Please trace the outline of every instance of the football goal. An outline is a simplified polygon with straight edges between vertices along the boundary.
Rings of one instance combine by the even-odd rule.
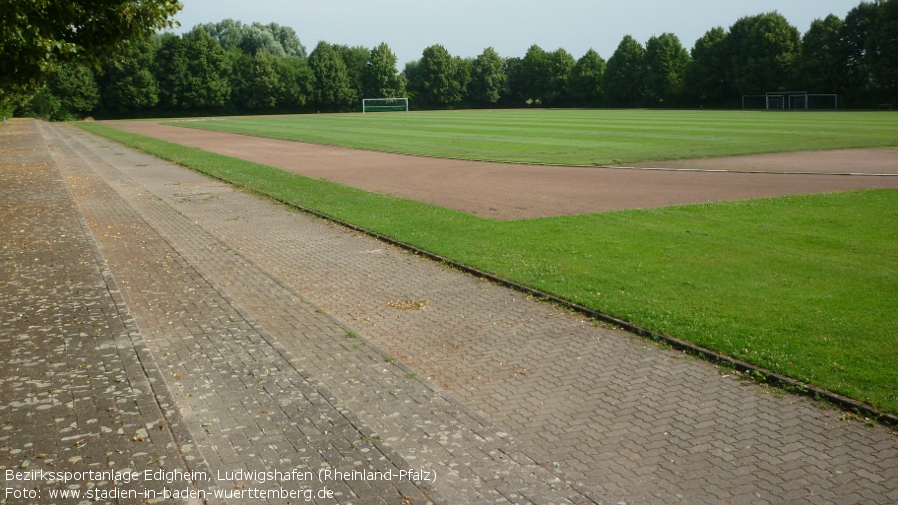
[[[409,111],[408,102],[408,98],[378,98],[374,99],[362,99],[363,113],[364,114],[371,112]]]
[[[779,91],[775,92],[769,92],[764,95],[743,95],[742,100],[743,109],[790,110],[834,110],[844,107],[840,95],[836,94],[822,94],[808,93],[804,91]]]

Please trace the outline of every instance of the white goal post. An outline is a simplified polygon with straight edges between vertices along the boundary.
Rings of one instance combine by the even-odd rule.
[[[375,98],[363,99],[362,102],[363,114],[370,112],[402,111],[409,112],[408,98],[403,97],[401,98]]]
[[[809,93],[805,91],[778,91],[767,93],[763,95],[742,95],[742,109],[789,110],[833,110],[844,108],[840,94],[829,93]]]

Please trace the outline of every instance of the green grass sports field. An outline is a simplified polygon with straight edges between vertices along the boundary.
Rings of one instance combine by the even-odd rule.
[[[842,394],[898,413],[898,239],[898,190],[875,190],[510,221],[495,221],[423,203],[376,194],[224,156],[119,131],[98,124],[81,123],[84,128],[259,192],[302,205],[475,267]],[[378,127],[397,147],[404,136],[429,154],[447,153],[439,132],[453,132],[470,155],[480,159],[513,155],[509,146],[549,133],[543,148],[526,152],[532,162],[593,162],[601,149],[578,140],[582,149],[570,150],[563,131],[577,130],[571,118],[590,116],[585,111],[509,111],[367,116],[341,115],[208,121],[202,125],[257,134],[291,130],[316,142],[349,145],[357,128],[357,143],[372,142]],[[629,140],[608,160],[637,160],[634,142],[649,145],[654,151],[644,159],[680,156],[730,154],[794,148],[798,139],[814,140],[821,147],[888,144],[891,115],[856,113],[770,114],[710,113],[705,125],[696,113],[664,111],[612,111],[629,125],[610,135]],[[493,128],[499,140],[477,139],[477,133]],[[678,117],[687,121],[681,136],[673,125]],[[594,118],[585,129],[595,128],[603,121]],[[571,158],[556,158],[561,151]],[[415,129],[402,122],[415,121]]]
[[[663,160],[786,151],[893,146],[898,145],[898,114],[870,112],[783,112],[627,110],[497,110],[493,111],[452,111],[407,113],[351,114],[321,114],[236,118],[170,123],[180,126],[391,152],[464,159],[571,165],[605,165],[654,160]]]

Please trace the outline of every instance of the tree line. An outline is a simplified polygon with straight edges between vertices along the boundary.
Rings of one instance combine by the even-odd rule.
[[[246,24],[232,20],[198,25],[182,36],[166,33],[133,40],[114,62],[106,63],[97,76],[93,68],[71,64],[61,66],[40,92],[17,104],[16,114],[68,119],[86,116],[121,117],[359,110],[361,98],[409,96],[411,108],[545,107],[739,107],[741,95],[786,89],[841,94],[847,107],[868,108],[898,99],[898,0],[863,1],[843,18],[832,14],[814,21],[804,35],[776,11],[741,18],[726,30],[719,26],[707,31],[688,52],[676,35],[667,32],[650,38],[644,45],[627,34],[607,61],[592,49],[577,60],[563,48],[547,51],[533,44],[523,57],[503,57],[490,47],[474,58],[455,57],[439,44],[424,49],[421,57],[398,70],[396,56],[385,42],[373,48],[319,42],[309,54],[292,28],[275,24]]]

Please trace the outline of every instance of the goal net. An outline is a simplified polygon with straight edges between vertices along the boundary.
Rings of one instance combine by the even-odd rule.
[[[816,94],[803,91],[778,91],[776,92],[769,92],[764,95],[743,95],[742,100],[743,109],[778,110],[833,110],[845,107],[839,94]]]
[[[362,102],[363,114],[370,112],[380,112],[401,111],[408,112],[408,98],[377,98],[375,99],[363,99]]]

